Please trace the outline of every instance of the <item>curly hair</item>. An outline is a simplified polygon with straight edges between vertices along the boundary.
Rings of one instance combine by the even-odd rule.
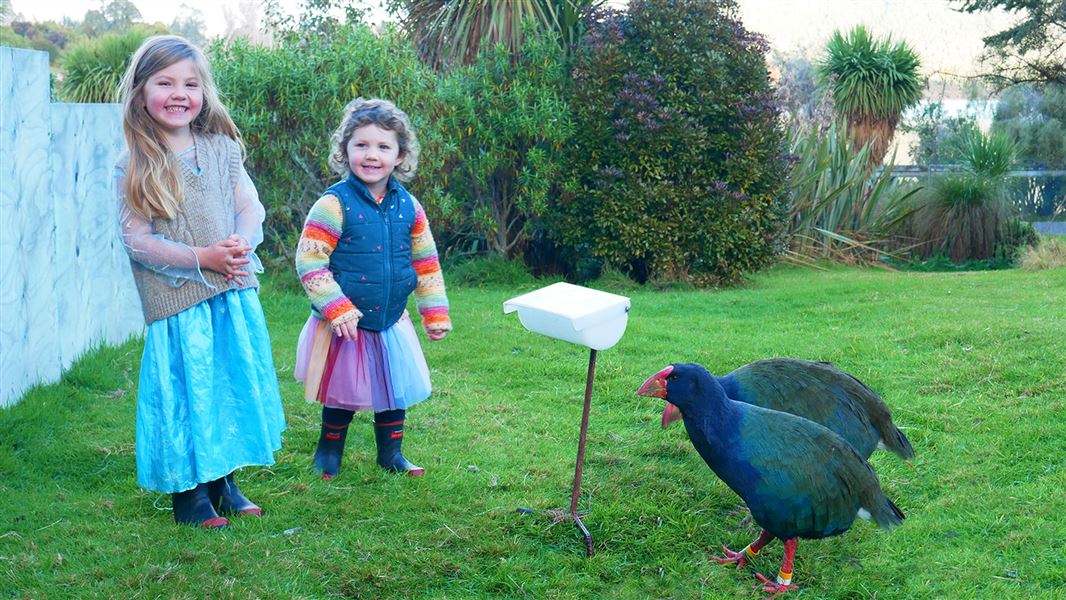
[[[341,123],[331,136],[329,163],[335,173],[343,177],[351,175],[347,146],[355,130],[368,125],[376,125],[382,129],[395,132],[398,140],[399,156],[403,158],[403,162],[395,167],[394,175],[401,181],[409,181],[415,175],[420,148],[416,135],[407,114],[388,101],[380,99],[366,99],[359,97],[348,104],[345,108]]]

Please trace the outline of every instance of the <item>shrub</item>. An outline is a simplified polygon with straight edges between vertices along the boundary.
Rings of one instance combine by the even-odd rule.
[[[1018,262],[1020,268],[1028,270],[1045,270],[1066,267],[1066,237],[1050,235],[1040,236],[1037,245],[1027,247]]]
[[[1006,204],[999,195],[998,185],[994,181],[971,174],[942,176],[934,181],[913,217],[913,231],[919,243],[915,250],[922,259],[941,252],[946,253],[952,261],[959,262],[967,260],[992,258],[999,239],[999,231],[1009,215]]]
[[[1011,209],[1004,192],[1004,177],[1014,156],[1014,146],[1001,134],[986,136],[978,131],[971,131],[965,138],[960,151],[967,173],[947,175],[935,178],[928,192],[922,195],[911,223],[911,229],[920,244],[915,251],[922,259],[943,252],[954,262],[993,258],[1001,244],[1013,245],[1014,241],[1008,220],[1011,216]]]
[[[118,86],[133,54],[149,36],[167,32],[165,29],[151,26],[137,25],[122,33],[105,34],[97,38],[88,38],[74,44],[66,51],[61,60],[62,79],[59,88],[61,97],[67,102],[88,103],[109,103],[118,101]]]
[[[501,285],[511,287],[519,287],[532,284],[536,281],[520,261],[507,259],[500,256],[487,256],[460,261],[453,265],[444,265],[446,281],[448,285],[471,287],[479,287],[489,285]]]
[[[563,161],[562,150],[571,133],[569,112],[563,93],[565,71],[560,47],[546,35],[540,36],[527,32],[521,51],[514,58],[502,45],[479,53],[471,65],[456,68],[442,78],[436,92],[434,110],[428,117],[448,144],[439,176],[428,181],[443,219],[439,243],[450,251],[475,252],[487,251],[508,258],[522,256],[535,219],[545,211],[550,193],[556,189]]]
[[[732,282],[770,263],[781,250],[784,215],[785,144],[767,77],[764,40],[742,28],[732,1],[690,0],[633,0],[627,13],[598,13],[575,55],[571,104],[576,128],[568,154],[568,191],[555,205],[550,222],[554,238],[569,246],[574,256],[591,255],[640,279],[693,280],[703,283]]]
[[[216,78],[248,147],[248,165],[267,209],[264,254],[283,264],[290,262],[307,210],[336,177],[327,165],[329,137],[338,124],[344,105],[356,96],[389,98],[410,115],[422,148],[416,177],[407,185],[427,209],[442,256],[452,258],[491,252],[510,257],[522,253],[531,223],[545,207],[547,197],[558,178],[562,146],[569,133],[565,101],[560,92],[565,74],[557,45],[532,35],[517,61],[499,50],[486,51],[472,64],[442,76],[420,63],[413,45],[392,28],[378,35],[352,15],[342,23],[311,10],[298,21],[283,22],[273,47],[255,46],[243,39],[211,47]]]

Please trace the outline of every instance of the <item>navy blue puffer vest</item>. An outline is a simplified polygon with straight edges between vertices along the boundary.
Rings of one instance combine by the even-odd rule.
[[[330,258],[329,268],[344,293],[363,314],[357,327],[372,331],[382,331],[396,323],[405,309],[408,297],[417,286],[417,274],[411,262],[411,232],[415,219],[415,206],[413,198],[395,178],[390,178],[385,197],[379,205],[371,195],[365,184],[352,175],[325,190],[340,200],[343,222],[340,238]]]

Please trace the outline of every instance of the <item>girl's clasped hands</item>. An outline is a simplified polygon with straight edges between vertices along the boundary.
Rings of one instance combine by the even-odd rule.
[[[246,256],[252,251],[252,247],[240,234],[232,234],[225,239],[221,240],[210,246],[196,249],[197,258],[201,267],[209,269],[226,275],[226,281],[234,279],[239,286],[243,286],[243,282],[240,278],[249,276],[244,267],[252,261]]]

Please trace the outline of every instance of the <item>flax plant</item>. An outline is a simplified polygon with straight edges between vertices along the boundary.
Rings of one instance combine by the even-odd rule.
[[[790,219],[791,246],[788,255],[792,262],[807,263],[815,259],[828,259],[840,262],[879,264],[878,258],[888,256],[887,243],[897,227],[909,214],[908,200],[919,188],[896,180],[892,174],[892,161],[881,172],[871,174],[867,169],[871,147],[867,144],[855,150],[850,143],[847,123],[834,123],[824,132],[815,129],[795,134],[791,142],[792,154],[798,157],[790,177],[791,204]]]

